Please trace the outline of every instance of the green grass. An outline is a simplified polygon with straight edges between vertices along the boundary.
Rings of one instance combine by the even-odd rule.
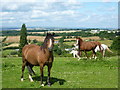
[[[51,72],[51,78],[52,86],[50,87],[46,86],[42,87],[40,85],[39,79],[40,73],[39,67],[35,67],[33,68],[36,73],[36,76],[33,76],[34,82],[30,82],[28,78],[28,73],[27,68],[25,69],[24,78],[25,79],[22,83],[20,80],[21,72],[21,58],[16,57],[4,58],[2,60],[2,87],[4,88],[117,88],[118,86],[118,77],[117,60],[117,56],[113,56],[115,57],[107,57],[104,59],[98,60],[100,59],[94,60],[83,60],[77,61],[77,59],[76,58],[68,57],[55,57],[55,58]],[[45,65],[44,70],[44,84],[47,77],[47,68]]]

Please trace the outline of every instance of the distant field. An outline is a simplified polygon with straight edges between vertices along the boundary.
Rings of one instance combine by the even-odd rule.
[[[46,86],[42,87],[38,84],[40,84],[39,79],[40,73],[39,67],[35,67],[33,68],[37,75],[35,76],[33,76],[34,82],[29,82],[27,69],[26,68],[24,76],[25,80],[22,82],[20,81],[21,71],[21,67],[22,63],[21,58],[17,57],[14,57],[2,58],[2,87],[5,88],[117,88],[118,86],[118,66],[117,56],[113,56],[115,57],[106,57],[105,59],[89,60],[83,60],[77,61],[77,59],[76,58],[68,57],[55,57],[55,58],[51,72],[51,78],[52,86],[50,87]],[[45,67],[44,70],[44,80],[46,80],[47,72],[47,67]],[[45,81],[44,82],[45,84]]]
[[[68,30],[64,31],[49,31],[49,33],[54,33],[52,32],[57,33],[67,33],[78,32],[82,30],[76,30],[78,31],[72,30],[68,31]],[[28,32],[31,34],[44,34],[44,32]]]
[[[20,39],[20,36],[8,36],[5,42],[6,43],[12,43],[10,42],[18,43]],[[27,39],[30,40],[35,40],[36,39],[38,41],[42,41],[40,42],[44,41],[44,38],[46,37],[42,36],[27,36]],[[54,38],[57,39],[61,38],[61,36],[60,36],[56,37]],[[0,37],[1,41],[3,38],[6,38],[1,36]]]
[[[16,42],[14,43],[19,42],[20,38],[20,36],[8,36],[5,42],[6,43]],[[36,39],[38,41],[43,41],[45,37],[43,36],[27,36],[28,41],[29,40],[33,40]],[[99,40],[101,39],[97,36],[92,36],[94,37],[82,37],[83,40]],[[75,42],[76,38],[71,38],[69,39],[64,39],[64,41],[69,41],[74,40]],[[58,39],[62,37],[63,36],[57,36],[59,37],[55,37],[55,39]],[[6,38],[1,36],[0,37],[1,41],[3,38]]]
[[[14,47],[19,46],[19,38],[21,37],[17,36],[9,36],[5,42],[6,43],[8,43],[15,42],[5,47]],[[109,46],[110,47],[112,43],[112,40],[99,40],[99,37],[82,37],[83,40],[87,40],[91,39],[92,40],[93,39],[98,41]],[[37,40],[43,42],[44,38],[43,36],[28,36],[28,40],[32,40],[36,39]],[[70,45],[70,46],[76,43],[76,39],[74,38],[72,39],[65,39],[64,45],[65,44]],[[55,41],[56,40],[62,37],[60,35],[59,37],[55,37]],[[0,39],[3,39],[3,37],[0,37]],[[70,41],[68,40],[74,40],[72,41],[68,42]]]
[[[101,40],[100,42],[103,44],[105,44],[110,47],[111,43],[112,45],[113,40]]]

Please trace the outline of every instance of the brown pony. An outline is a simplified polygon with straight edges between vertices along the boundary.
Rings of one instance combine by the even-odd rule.
[[[84,51],[87,58],[88,58],[86,50],[87,51],[91,51],[91,49],[93,53],[93,57],[96,58],[95,55],[96,57],[96,52],[94,51],[97,46],[99,46],[101,52],[102,52],[101,49],[101,43],[96,41],[84,41],[80,38],[76,38],[77,40],[78,47],[79,51],[79,55],[83,54],[82,53],[81,51]]]
[[[53,60],[53,54],[52,50],[54,45],[54,37],[53,39],[54,33],[53,34],[47,33],[47,35],[42,46],[40,46],[32,44],[24,46],[22,50],[22,63],[23,61],[22,66],[22,72],[21,81],[23,81],[23,75],[25,67],[26,66],[27,66],[29,73],[29,78],[31,82],[33,81],[32,76],[31,78],[32,74],[36,75],[35,74],[32,68],[34,66],[40,66],[41,78],[41,85],[44,86],[43,81],[43,69],[46,64],[48,67],[48,75],[47,82],[49,86],[51,85],[50,80],[50,71],[52,66]]]

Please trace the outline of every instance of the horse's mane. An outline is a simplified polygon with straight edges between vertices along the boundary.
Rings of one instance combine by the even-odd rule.
[[[80,37],[76,39],[78,39],[78,40],[83,42],[83,41]]]
[[[83,41],[80,37],[76,39],[78,39],[78,53],[80,56],[80,45],[82,41],[83,43]]]

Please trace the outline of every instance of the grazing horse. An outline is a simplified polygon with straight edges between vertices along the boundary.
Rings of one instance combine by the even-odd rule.
[[[47,82],[49,86],[51,85],[50,80],[50,71],[52,66],[53,60],[53,54],[52,50],[54,45],[54,32],[53,34],[47,33],[47,35],[42,46],[40,46],[32,44],[24,46],[22,50],[22,63],[23,61],[22,66],[22,70],[21,81],[23,81],[23,77],[25,66],[27,66],[29,73],[29,78],[31,82],[33,81],[32,76],[31,78],[32,74],[35,74],[33,70],[32,69],[33,66],[40,66],[41,78],[40,77],[41,85],[42,86],[44,86],[43,81],[43,69],[46,64],[48,67],[48,75]]]
[[[101,49],[103,52],[103,57],[105,57],[105,52],[106,50],[112,53],[113,53],[108,47],[107,45],[103,44],[101,44]],[[100,51],[99,46],[98,46],[95,48],[95,52]]]
[[[75,38],[77,39],[77,43],[79,51],[79,55],[81,55],[81,51],[84,51],[87,58],[88,58],[86,50],[87,51],[91,51],[92,50],[94,56],[93,56],[96,60],[96,54],[95,49],[98,45],[99,47],[101,52],[102,52],[101,49],[101,43],[96,41],[84,41],[80,38]]]

